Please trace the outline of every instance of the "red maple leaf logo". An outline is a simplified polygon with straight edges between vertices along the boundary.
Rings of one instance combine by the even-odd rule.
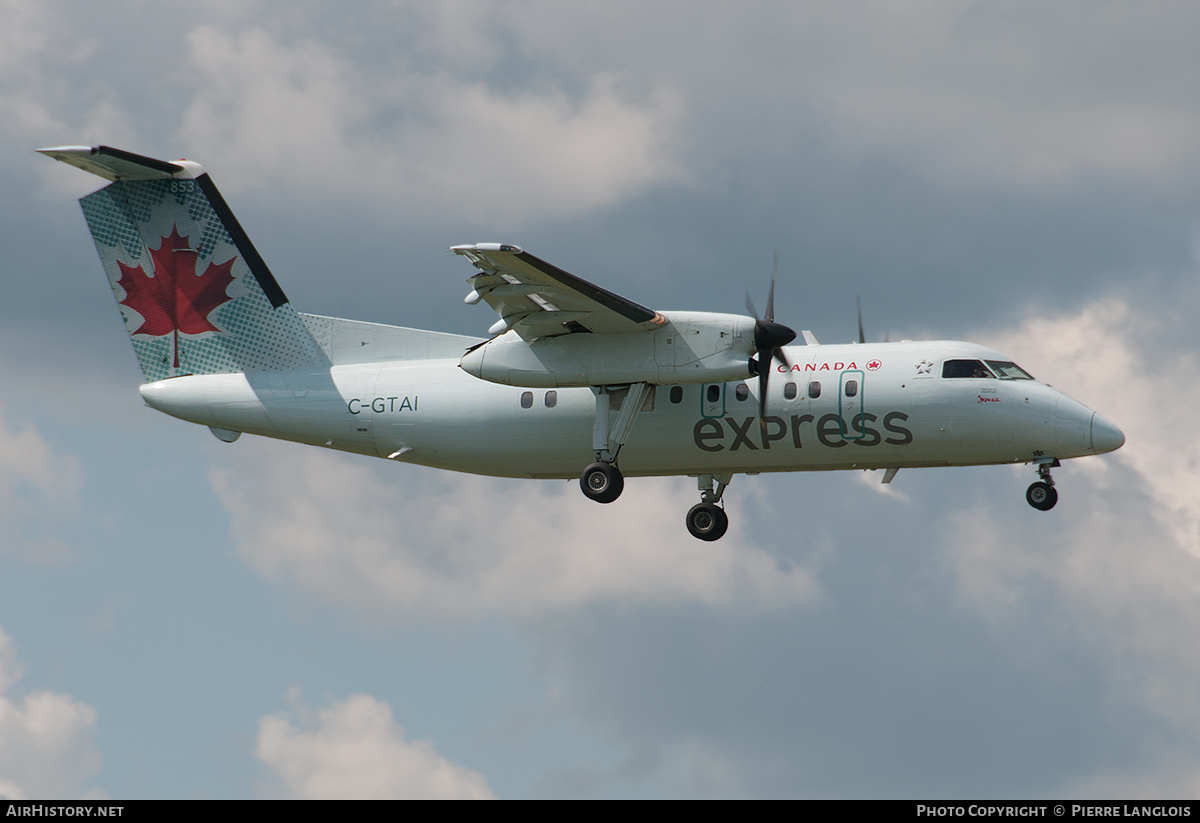
[[[236,257],[222,264],[210,263],[202,275],[196,273],[198,254],[173,225],[171,236],[162,238],[160,248],[150,251],[155,274],[150,278],[140,266],[130,267],[118,261],[122,274],[118,282],[127,295],[120,303],[138,312],[144,320],[132,333],[154,336],[175,334],[174,368],[179,368],[178,335],[221,331],[207,320],[212,311],[231,299],[225,292],[234,279],[230,272]]]

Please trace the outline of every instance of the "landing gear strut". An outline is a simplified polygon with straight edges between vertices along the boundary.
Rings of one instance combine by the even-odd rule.
[[[729,522],[725,509],[718,505],[731,478],[729,474],[722,475],[700,475],[698,481],[698,487],[701,492],[702,501],[690,509],[686,517],[687,530],[695,537],[706,541],[715,541],[724,535],[728,528]]]
[[[623,490],[623,476],[615,464],[617,455],[643,406],[653,402],[653,388],[647,383],[638,383],[627,386],[611,387],[607,386],[596,388],[596,410],[593,431],[593,445],[597,461],[588,465],[580,475],[580,487],[586,497],[600,503],[610,503],[616,500]],[[615,422],[610,419],[610,411],[615,404],[617,411]]]
[[[1037,466],[1038,475],[1040,479],[1029,486],[1026,493],[1026,499],[1030,506],[1042,511],[1047,511],[1054,507],[1058,498],[1050,472],[1050,469],[1061,465],[1057,459],[1047,459],[1038,461]]]

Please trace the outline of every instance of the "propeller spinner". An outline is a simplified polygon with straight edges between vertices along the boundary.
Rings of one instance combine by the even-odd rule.
[[[754,335],[755,347],[758,358],[755,362],[755,370],[758,375],[759,417],[761,426],[765,426],[766,399],[770,372],[775,359],[790,369],[791,365],[782,349],[796,338],[796,332],[788,326],[774,322],[774,296],[778,257],[777,249],[773,259],[771,279],[765,316],[760,318],[747,291],[746,298],[746,307],[755,319]]]

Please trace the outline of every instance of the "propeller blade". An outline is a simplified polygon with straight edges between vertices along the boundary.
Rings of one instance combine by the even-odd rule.
[[[863,324],[863,320],[861,300],[861,295],[856,293],[856,301],[858,325],[858,342],[861,344],[865,344],[865,336]]]
[[[765,416],[767,395],[767,391],[769,383],[769,372],[773,361],[770,356],[760,357],[758,372],[759,419],[761,427],[765,428]]]
[[[778,261],[778,251],[777,248],[773,250],[773,263],[766,312],[764,319],[770,322],[774,322],[774,300],[775,284]]]
[[[792,365],[785,355],[783,348],[778,348],[773,353],[774,357],[780,361],[787,369],[790,372]]]
[[[765,315],[760,318],[747,291],[746,296],[746,308],[755,319],[754,340],[757,357],[755,363],[758,380],[759,413],[760,425],[765,427],[765,415],[770,373],[777,359],[790,369],[791,365],[783,352],[783,347],[792,342],[797,336],[796,332],[788,326],[774,322],[774,300],[775,286],[778,264],[778,251],[776,247],[773,252],[772,270]]]
[[[757,322],[760,318],[751,299],[748,289],[745,295],[745,305],[750,315],[754,317]]]

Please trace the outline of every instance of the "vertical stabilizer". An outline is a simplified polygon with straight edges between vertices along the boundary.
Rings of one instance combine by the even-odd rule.
[[[161,161],[102,146],[43,149],[42,153],[114,182],[80,200],[81,205],[146,380],[155,381],[179,375],[283,370],[328,365],[326,358],[212,182],[199,165],[188,161]]]

